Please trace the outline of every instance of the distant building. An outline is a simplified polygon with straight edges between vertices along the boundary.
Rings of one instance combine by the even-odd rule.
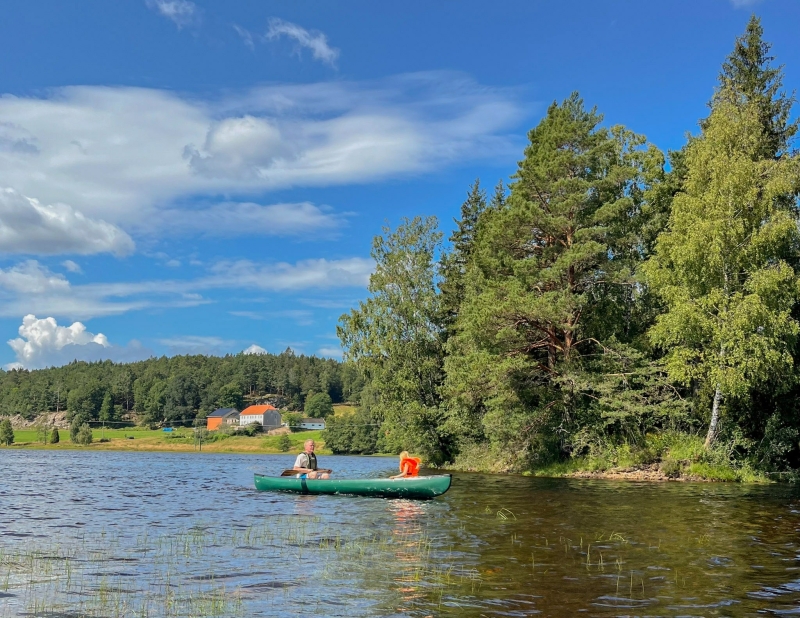
[[[273,405],[267,404],[265,405],[256,405],[250,406],[241,412],[239,416],[239,422],[240,426],[244,426],[256,422],[260,423],[265,431],[280,427],[282,423],[280,412]]]
[[[239,411],[234,408],[221,408],[223,409],[218,409],[209,414],[207,418],[207,430],[217,430],[224,424],[235,424],[239,416]]]
[[[325,429],[325,423],[324,419],[314,418],[303,418],[299,426],[302,429]]]

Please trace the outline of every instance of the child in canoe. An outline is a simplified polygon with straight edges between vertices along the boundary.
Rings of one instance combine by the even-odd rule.
[[[399,464],[400,474],[389,477],[393,479],[409,477],[418,475],[421,463],[421,459],[417,457],[411,457],[407,451],[400,452],[400,460]]]

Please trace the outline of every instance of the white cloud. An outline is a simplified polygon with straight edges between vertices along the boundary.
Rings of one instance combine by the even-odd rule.
[[[228,340],[214,336],[194,336],[190,335],[170,338],[160,339],[159,343],[168,347],[170,355],[188,354],[191,355],[201,354],[208,355],[219,355],[224,353],[236,344],[236,341]]]
[[[328,346],[323,346],[317,351],[317,355],[323,357],[328,357],[332,358],[341,359],[342,357],[342,350],[340,347]]]
[[[303,225],[287,221],[289,214],[329,230],[337,217],[309,203],[290,213],[287,205],[262,206],[259,211],[247,197],[271,190],[297,186],[319,186],[369,182],[400,175],[432,173],[447,165],[506,156],[512,162],[519,146],[505,133],[523,117],[514,92],[484,87],[457,73],[422,73],[369,82],[332,82],[315,84],[266,86],[222,97],[201,100],[154,89],[85,86],[57,89],[44,98],[0,96],[0,186],[13,187],[19,194],[36,197],[43,204],[70,204],[72,221],[80,213],[87,221],[160,235],[174,233],[168,228],[149,225],[162,211],[168,219],[199,195],[231,195],[230,202],[201,213],[208,226],[219,220],[223,211],[284,233],[293,233]],[[124,239],[118,238],[112,246],[119,251]]]
[[[28,260],[5,269],[0,268],[0,317],[15,317],[31,313],[79,319],[120,314],[152,307],[181,307],[194,306],[207,302],[198,295],[193,296],[185,287],[171,286],[169,282],[150,282],[130,284],[92,284],[73,286],[62,274],[54,273],[35,260]]]
[[[0,317],[13,317],[31,313],[78,319],[122,314],[131,311],[158,307],[165,308],[191,307],[212,302],[201,295],[210,290],[238,289],[276,291],[322,290],[366,286],[374,266],[373,260],[362,258],[347,258],[338,260],[315,259],[289,263],[259,263],[248,261],[220,262],[209,268],[209,274],[193,279],[182,280],[168,279],[125,282],[93,283],[73,286],[63,274],[53,272],[35,260],[28,260],[6,269],[0,268]],[[310,320],[310,314],[302,309],[273,313],[268,317],[290,318],[301,323]]]
[[[266,40],[274,40],[286,35],[300,46],[310,49],[314,58],[333,67],[339,55],[339,50],[329,46],[326,35],[317,31],[311,32],[296,24],[277,18],[270,18],[268,30],[265,36]]]
[[[192,2],[188,0],[146,0],[146,5],[168,19],[174,22],[179,30],[184,27],[193,25],[199,22],[200,18],[200,12],[197,6]]]
[[[78,274],[82,274],[83,272],[79,264],[71,260],[65,260],[62,264],[68,271],[74,273]]]
[[[47,254],[90,254],[108,252],[118,255],[130,254],[135,244],[124,231],[104,221],[89,218],[65,204],[44,205],[37,200],[20,194],[10,188],[0,189],[0,252],[8,253]]]
[[[365,287],[374,268],[374,263],[371,259],[357,258],[338,260],[315,259],[299,261],[295,264],[283,263],[259,264],[246,260],[231,262],[220,262],[212,268],[213,276],[197,281],[198,285],[206,287],[235,287],[268,290],[277,290],[323,289],[343,287]]]
[[[81,322],[75,322],[69,326],[59,326],[54,318],[37,319],[35,315],[30,314],[25,316],[18,331],[21,337],[7,341],[15,353],[17,360],[5,368],[25,368],[29,369],[63,365],[77,359],[89,361],[105,359],[120,361],[139,360],[151,356],[151,351],[144,348],[136,341],[132,341],[127,347],[112,346],[106,336],[100,333],[96,334],[89,332]]]
[[[247,48],[253,50],[255,49],[254,41],[252,33],[246,29],[236,24],[233,24],[233,28],[240,37]]]
[[[307,202],[265,205],[249,202],[222,203],[188,212],[180,209],[168,209],[153,217],[137,229],[155,228],[170,229],[176,235],[198,233],[205,236],[246,236],[250,235],[267,236],[278,236],[293,235],[314,236],[320,233],[333,233],[343,226],[348,213],[335,213]]]
[[[268,353],[267,350],[260,346],[255,344],[253,344],[244,350],[242,354],[251,355],[263,355]]]

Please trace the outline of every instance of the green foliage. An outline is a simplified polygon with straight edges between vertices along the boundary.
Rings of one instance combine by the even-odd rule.
[[[88,424],[84,423],[79,428],[76,434],[76,437],[73,441],[81,445],[86,446],[92,443],[93,439],[91,428]]]
[[[290,438],[288,434],[282,434],[278,439],[278,447],[281,452],[287,452],[291,449],[292,443]]]
[[[372,454],[378,452],[379,422],[366,408],[359,408],[355,413],[344,416],[329,417],[326,422],[326,428],[322,434],[326,447],[336,454]],[[389,450],[396,452],[396,448]]]
[[[113,398],[110,391],[106,391],[100,409],[99,416],[99,420],[108,422],[109,421],[114,421],[118,420],[113,402]]]
[[[334,414],[333,405],[330,396],[325,392],[320,393],[315,393],[306,399],[304,412],[306,417],[315,418],[325,418]]]
[[[244,400],[241,385],[236,382],[232,382],[225,385],[220,389],[220,393],[216,405],[220,408],[234,408],[242,411],[244,404]]]
[[[10,446],[14,441],[14,434],[12,426],[10,421],[8,418],[4,418],[0,423],[0,443],[6,446]]]
[[[246,435],[251,437],[256,435],[262,433],[263,429],[261,423],[253,422],[239,428],[236,433]],[[214,432],[214,435],[218,435],[224,432]]]
[[[425,454],[427,460],[435,462],[447,457],[449,450],[446,436],[439,431],[442,419],[439,388],[443,378],[442,363],[444,357],[441,296],[437,292],[438,275],[436,255],[440,249],[441,237],[435,217],[423,218],[418,217],[404,222],[394,231],[384,227],[384,235],[375,237],[371,254],[376,263],[375,272],[371,275],[369,287],[370,297],[349,313],[341,317],[337,330],[348,360],[355,361],[370,386],[372,399],[369,403],[371,413],[382,420],[382,430],[387,441]]]
[[[294,430],[298,428],[302,422],[303,416],[302,414],[295,412],[289,412],[282,414],[282,420],[290,429]]]
[[[50,444],[58,444],[60,441],[60,437],[58,429],[55,426],[50,434],[49,441]]]
[[[78,443],[80,430],[84,425],[88,426],[88,422],[92,419],[85,412],[80,414],[73,415],[70,425],[70,438],[73,443]]]
[[[280,402],[286,402],[296,397],[301,403],[310,391],[327,393],[333,402],[359,399],[364,380],[356,368],[333,360],[294,354],[290,349],[282,353],[257,355],[241,354],[226,357],[190,356],[161,357],[128,364],[116,364],[110,361],[88,363],[76,361],[65,366],[32,371],[22,370],[0,371],[0,415],[20,414],[27,419],[33,419],[40,412],[67,411],[70,422],[74,415],[81,414],[88,420],[100,420],[101,413],[107,422],[119,422],[123,415],[135,414],[147,425],[157,425],[166,422],[191,426],[198,414],[207,414],[217,408],[220,401],[241,409],[246,397],[256,400],[269,396]]]
[[[448,408],[447,429],[467,443],[486,440],[500,444],[521,467],[534,458],[553,457],[568,445],[556,437],[555,427],[573,426],[571,420],[584,403],[581,383],[586,382],[583,356],[604,356],[609,348],[599,339],[629,339],[643,328],[636,322],[634,270],[641,256],[644,196],[650,179],[662,168],[663,160],[653,148],[644,148],[644,140],[620,127],[600,128],[601,116],[594,110],[587,111],[576,93],[562,103],[551,105],[544,120],[529,133],[530,142],[511,188],[511,195],[501,209],[486,211],[488,219],[479,226],[478,241],[467,276],[468,285],[453,337],[448,341],[444,392]]]
[[[36,426],[36,441],[44,444],[48,444],[49,434],[49,429],[47,425],[42,422]]]
[[[656,253],[644,268],[651,288],[666,304],[667,311],[658,317],[650,333],[651,341],[666,351],[665,363],[671,378],[687,386],[697,385],[716,392],[708,443],[715,438],[717,408],[722,398],[745,398],[753,389],[768,386],[777,393],[788,388],[793,379],[793,351],[800,326],[792,314],[800,289],[798,279],[792,264],[797,262],[799,239],[795,208],[787,207],[798,188],[799,165],[795,158],[761,159],[765,138],[757,105],[741,105],[730,92],[730,101],[721,92],[701,137],[693,141],[687,152],[687,174],[682,192],[674,198],[668,230],[658,240]]]

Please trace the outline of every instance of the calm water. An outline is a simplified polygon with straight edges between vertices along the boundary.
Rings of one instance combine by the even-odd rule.
[[[258,493],[253,489],[252,472],[276,473],[293,462],[293,456],[250,456],[202,454],[18,451],[0,450],[0,616],[296,616],[314,614],[318,616],[721,616],[800,615],[800,491],[790,486],[759,487],[716,484],[648,484],[456,474],[450,492],[434,501],[418,502],[333,496],[304,496]],[[395,459],[321,456],[321,463],[348,477],[382,476],[394,472]]]

